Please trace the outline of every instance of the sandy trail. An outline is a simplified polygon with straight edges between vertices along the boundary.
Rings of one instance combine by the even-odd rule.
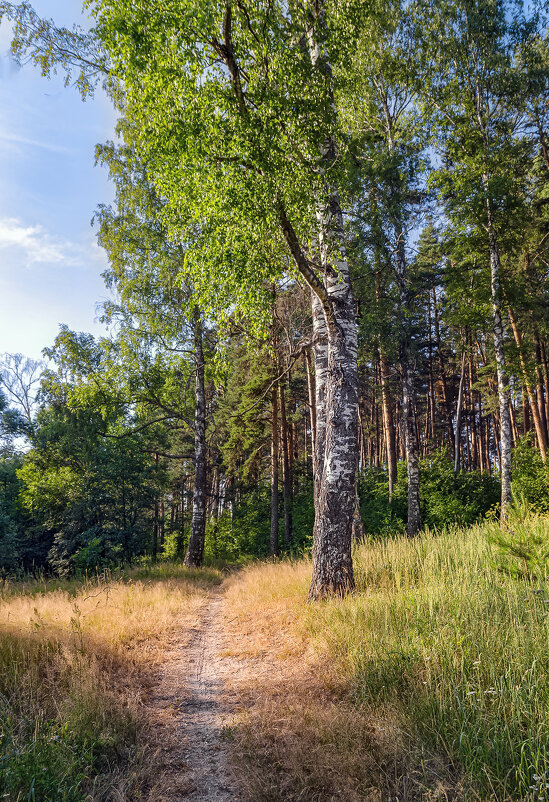
[[[232,716],[229,702],[223,693],[224,683],[229,674],[233,660],[221,657],[225,642],[221,609],[223,604],[223,594],[219,591],[210,595],[200,612],[196,626],[181,633],[181,637],[166,654],[160,676],[148,702],[151,717],[155,722],[155,739],[157,743],[157,755],[150,772],[155,774],[149,778],[148,802],[236,802],[243,798],[230,767],[228,751],[229,746],[223,730],[231,725]]]

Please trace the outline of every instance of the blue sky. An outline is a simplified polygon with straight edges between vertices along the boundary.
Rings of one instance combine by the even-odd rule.
[[[97,304],[108,295],[100,275],[106,264],[104,253],[98,248],[90,221],[97,204],[112,200],[112,190],[104,169],[94,166],[94,146],[113,137],[114,115],[107,99],[100,93],[83,103],[75,88],[64,88],[63,78],[44,79],[31,65],[19,70],[9,58],[10,29],[4,24],[0,29],[0,352],[20,352],[39,359],[42,348],[52,344],[62,322],[79,331],[103,332],[97,320]],[[40,15],[53,18],[59,24],[86,23],[80,15],[80,0],[36,0],[32,5]]]

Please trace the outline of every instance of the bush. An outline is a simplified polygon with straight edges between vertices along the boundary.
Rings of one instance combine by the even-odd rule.
[[[499,503],[500,485],[497,478],[478,471],[454,473],[452,462],[444,452],[438,452],[420,461],[420,502],[423,525],[439,530],[449,526],[469,526],[483,518],[490,509]],[[405,532],[407,517],[407,485],[406,464],[401,461],[398,465],[398,474],[392,502],[389,502],[387,471],[382,468],[370,468],[362,472],[359,478],[359,492],[361,503],[361,511],[366,533],[372,535],[399,534]]]
[[[263,558],[269,556],[270,540],[271,499],[269,486],[263,485],[243,495],[238,503],[234,502],[232,518],[230,511],[226,510],[218,519],[209,522],[206,533],[205,554],[207,558],[235,561],[242,557],[254,557]],[[312,485],[305,485],[294,496],[292,506],[293,525],[290,549],[291,553],[301,553],[312,546],[312,536],[314,520],[314,510]],[[282,492],[279,492],[279,530],[280,550],[283,551],[284,517]]]
[[[497,521],[487,526],[486,533],[488,540],[496,546],[498,559],[497,561],[499,569],[517,578],[527,578],[538,581],[545,581],[549,576],[549,517],[540,517],[533,514],[523,499],[515,502],[502,526]]]
[[[549,513],[549,461],[543,462],[538,449],[534,447],[531,434],[521,438],[513,453],[513,492],[516,497],[524,500],[533,512]]]

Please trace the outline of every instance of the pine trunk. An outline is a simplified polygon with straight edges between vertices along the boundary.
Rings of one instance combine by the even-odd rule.
[[[285,394],[282,380],[279,384],[279,397],[282,447],[283,465],[283,493],[284,515],[284,548],[288,550],[291,542],[292,526],[292,478],[290,468],[290,451],[286,413]]]
[[[460,470],[461,436],[461,422],[463,405],[465,376],[465,369],[466,353],[464,349],[462,354],[462,358],[458,396],[456,415],[455,440],[454,452],[455,456],[454,463],[454,472],[456,473]]]
[[[522,336],[519,330],[515,314],[510,306],[508,311],[515,342],[519,353],[519,357],[523,379],[523,384],[526,389],[534,424],[539,449],[543,460],[545,461],[547,450],[547,444],[545,424],[540,414],[540,408],[538,404],[538,399],[535,397],[528,371],[524,355],[523,348]]]

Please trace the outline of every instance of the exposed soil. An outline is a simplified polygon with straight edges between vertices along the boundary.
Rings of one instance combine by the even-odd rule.
[[[228,737],[232,720],[231,702],[224,692],[225,680],[230,676],[232,659],[221,656],[225,643],[221,610],[223,603],[222,591],[211,593],[201,610],[195,626],[182,632],[166,653],[161,672],[148,700],[148,712],[153,723],[153,737],[157,748],[148,779],[147,802],[236,802],[243,798],[230,765]]]

